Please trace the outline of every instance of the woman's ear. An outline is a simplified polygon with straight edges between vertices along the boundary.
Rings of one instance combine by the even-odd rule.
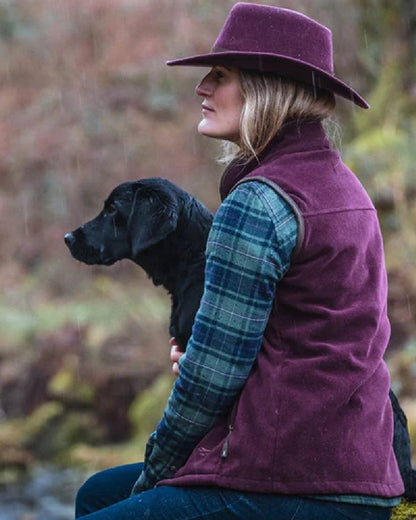
[[[178,206],[176,200],[168,194],[162,191],[142,189],[140,187],[135,191],[133,202],[128,221],[128,229],[131,241],[132,257],[133,257],[166,238],[172,232],[176,229],[178,220]]]

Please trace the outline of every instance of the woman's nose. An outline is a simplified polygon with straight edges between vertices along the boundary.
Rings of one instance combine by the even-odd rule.
[[[208,76],[205,76],[197,86],[196,85],[195,91],[197,95],[205,97],[210,95],[212,91],[212,87],[211,83],[208,78]]]

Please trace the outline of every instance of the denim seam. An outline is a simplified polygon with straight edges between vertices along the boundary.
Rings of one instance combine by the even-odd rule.
[[[304,503],[300,501],[297,506],[296,510],[293,515],[291,519],[291,520],[295,520],[297,515],[301,508]]]

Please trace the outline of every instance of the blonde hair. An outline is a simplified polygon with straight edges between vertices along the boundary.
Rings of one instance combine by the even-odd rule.
[[[224,152],[220,162],[228,162],[233,159],[248,160],[259,155],[287,120],[311,118],[322,120],[329,116],[335,108],[335,98],[332,92],[318,89],[276,75],[244,70],[239,70],[240,81],[244,102],[240,120],[240,141],[237,146],[232,143],[224,142]]]

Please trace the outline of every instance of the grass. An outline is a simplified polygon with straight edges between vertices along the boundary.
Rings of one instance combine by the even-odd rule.
[[[127,286],[102,276],[95,279],[93,283],[82,291],[80,296],[69,298],[54,299],[38,298],[32,294],[21,295],[17,298],[9,295],[0,295],[0,329],[2,333],[0,343],[8,349],[22,344],[32,337],[42,334],[53,332],[69,323],[75,324],[80,328],[88,326],[102,328],[108,335],[117,333],[124,328],[128,322],[154,326],[164,326],[169,319],[170,304],[168,296],[155,288],[147,287],[141,289],[136,286]]]

